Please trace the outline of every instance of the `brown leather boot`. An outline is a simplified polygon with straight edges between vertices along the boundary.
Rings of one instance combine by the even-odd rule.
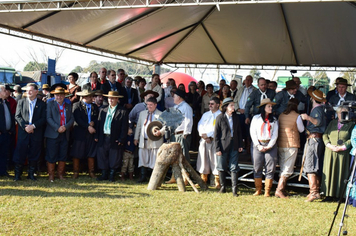
[[[79,170],[80,160],[77,158],[73,158],[73,179],[77,179],[79,175]]]
[[[215,176],[214,180],[215,184],[215,189],[220,189],[221,188],[219,175],[215,175],[214,178]]]
[[[201,174],[200,176],[202,180],[206,183],[207,183],[208,179],[208,175],[206,174]]]
[[[309,174],[307,175],[308,177],[310,189],[310,193],[305,201],[306,202],[312,202],[317,199],[320,199],[319,189],[318,182],[318,176],[315,174]]]
[[[88,168],[89,176],[92,178],[96,178],[95,171],[95,167],[94,162],[95,164],[95,159],[91,157],[89,157],[88,160]]]
[[[133,172],[129,172],[128,175],[129,173],[129,179],[131,180],[135,179],[133,177]]]
[[[270,193],[273,183],[273,179],[265,179],[265,192],[264,196],[266,197],[270,197]]]
[[[276,197],[283,198],[288,198],[285,194],[285,188],[287,181],[287,177],[283,176],[281,176],[279,180],[277,188],[275,194]]]
[[[124,181],[125,181],[125,172],[121,172],[120,174],[121,176],[121,180]]]
[[[54,182],[55,168],[55,163],[51,163],[47,162],[47,169],[49,176],[49,180],[50,182]]]
[[[255,185],[256,191],[253,195],[253,196],[257,196],[262,194],[262,178],[256,178],[254,179],[255,181]]]
[[[63,161],[59,161],[58,164],[57,171],[58,177],[60,180],[64,180],[65,178],[64,179],[65,169],[65,164],[67,164]]]
[[[167,184],[171,184],[176,183],[176,182],[173,172],[170,180],[165,182]]]

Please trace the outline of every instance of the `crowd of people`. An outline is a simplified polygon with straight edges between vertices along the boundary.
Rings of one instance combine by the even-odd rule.
[[[97,72],[90,73],[90,81],[81,87],[76,84],[79,75],[71,72],[68,76],[69,84],[42,85],[41,89],[35,83],[29,83],[24,89],[18,86],[0,85],[0,176],[8,176],[7,167],[10,161],[14,163],[15,181],[21,180],[24,166],[28,165],[28,179],[35,180],[39,161],[42,153],[47,163],[47,171],[51,182],[55,181],[55,173],[57,168],[57,178],[64,179],[67,160],[73,160],[73,178],[78,178],[83,160],[87,162],[89,176],[100,181],[106,180],[115,181],[115,174],[119,171],[122,181],[127,177],[133,180],[135,169],[135,157],[138,157],[138,167],[140,171],[139,183],[146,182],[150,172],[154,167],[158,150],[164,141],[165,128],[157,129],[152,132],[149,128],[151,123],[156,121],[165,109],[178,109],[184,116],[184,120],[172,133],[170,140],[181,144],[183,155],[190,162],[189,150],[196,150],[198,154],[196,169],[201,175],[202,180],[207,183],[210,175],[213,183],[220,193],[226,193],[226,177],[230,174],[233,195],[238,197],[239,156],[241,152],[251,153],[256,192],[252,195],[257,196],[263,194],[263,177],[265,186],[263,196],[270,197],[277,165],[281,166],[275,197],[288,198],[286,187],[288,179],[293,173],[298,151],[303,150],[303,171],[308,178],[310,192],[305,201],[320,199],[320,192],[325,194],[324,202],[341,197],[345,182],[350,174],[350,167],[356,151],[356,129],[353,122],[342,123],[342,114],[347,111],[342,105],[342,101],[355,101],[356,97],[347,91],[349,84],[345,78],[337,78],[335,83],[336,87],[325,96],[323,92],[312,86],[308,90],[302,87],[300,79],[296,77],[286,82],[285,88],[277,92],[277,83],[260,77],[257,81],[257,87],[253,86],[253,76],[246,76],[241,85],[234,79],[228,85],[224,79],[219,82],[220,89],[215,92],[212,84],[190,82],[186,91],[184,84],[177,85],[171,77],[163,87],[159,74],[153,74],[150,82],[139,76],[134,78],[128,77],[123,69],[113,70],[102,68]],[[355,185],[350,193],[352,204],[356,206]],[[101,175],[96,177],[95,168],[101,169]],[[174,175],[167,183],[175,183]]]

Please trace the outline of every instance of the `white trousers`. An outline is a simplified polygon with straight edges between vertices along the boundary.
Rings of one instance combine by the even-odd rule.
[[[280,176],[282,175],[286,177],[288,177],[292,175],[293,173],[295,163],[298,151],[298,148],[278,148],[279,161],[280,167]]]
[[[158,148],[149,149],[147,148],[139,148],[139,160],[138,167],[147,167],[153,169],[155,165],[157,155],[158,151]]]
[[[215,145],[213,141],[209,144],[203,138],[202,140],[201,138],[198,152],[197,165],[197,171],[202,174],[208,174],[212,173],[214,175],[218,175],[218,172],[216,168],[217,159],[215,154],[216,152]]]

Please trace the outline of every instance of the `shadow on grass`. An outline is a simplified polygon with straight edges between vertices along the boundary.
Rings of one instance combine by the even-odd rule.
[[[38,197],[73,197],[96,198],[112,198],[110,199],[120,198],[150,197],[150,194],[140,192],[140,190],[136,190],[124,183],[117,182],[99,181],[92,179],[72,180],[74,179],[56,180],[51,184],[46,177],[37,177],[38,181],[31,181],[24,178],[20,181],[15,182],[10,178],[4,179],[0,179],[0,196],[9,196]]]

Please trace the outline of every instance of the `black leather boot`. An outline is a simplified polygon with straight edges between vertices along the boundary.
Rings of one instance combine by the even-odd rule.
[[[97,178],[98,181],[108,180],[108,170],[102,170],[102,175],[98,177]]]
[[[232,186],[232,190],[233,196],[237,197],[238,196],[237,191],[238,191],[237,184],[238,180],[237,176],[237,172],[231,172],[231,178]]]
[[[36,177],[34,176],[37,164],[37,162],[33,161],[32,160],[29,164],[28,170],[28,174],[27,179],[34,180],[32,181],[37,181]]]
[[[23,171],[23,165],[19,164],[16,163],[15,166],[15,176],[13,180],[16,181],[17,181],[21,180],[21,176]]]
[[[219,175],[220,183],[221,187],[219,193],[226,193],[226,172],[222,171],[219,171]]]
[[[115,169],[110,169],[109,180],[110,182],[114,182],[115,180],[115,171],[116,173]]]
[[[146,168],[145,167],[141,167],[141,174],[140,179],[136,182],[138,183],[142,183],[146,182]]]

